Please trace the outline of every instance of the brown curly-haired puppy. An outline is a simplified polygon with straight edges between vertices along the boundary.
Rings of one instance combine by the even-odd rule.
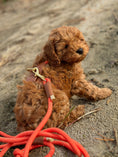
[[[82,97],[86,97],[88,99],[94,100],[98,100],[103,99],[111,95],[111,90],[107,88],[99,88],[91,83],[85,80],[85,76],[81,67],[80,62],[85,58],[87,54],[89,49],[87,43],[86,43],[82,34],[77,28],[69,26],[63,26],[52,31],[46,44],[44,47],[42,54],[36,57],[33,67],[37,66],[42,74],[46,77],[51,79],[53,91],[56,98],[53,101],[53,112],[45,127],[58,127],[65,117],[69,111],[70,107],[69,98],[73,95],[77,95]],[[48,105],[46,93],[43,86],[42,81],[38,78],[37,80],[31,73],[25,80],[23,85],[18,87],[19,91],[16,104],[14,109],[17,120],[18,128],[23,131],[24,130],[35,129],[38,125],[46,113]],[[70,114],[64,123],[62,127],[63,128],[70,122],[80,116],[84,113],[84,106],[80,105],[75,108]],[[44,65],[43,61],[48,61],[48,64]]]

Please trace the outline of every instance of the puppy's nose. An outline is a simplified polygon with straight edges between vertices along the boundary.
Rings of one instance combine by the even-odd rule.
[[[79,48],[76,52],[79,54],[83,54],[83,48]]]

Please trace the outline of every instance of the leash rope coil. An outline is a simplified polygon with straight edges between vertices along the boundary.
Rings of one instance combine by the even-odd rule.
[[[0,142],[5,143],[5,144],[0,145],[0,157],[3,157],[5,153],[6,153],[8,149],[14,146],[24,145],[26,146],[22,149],[20,149],[16,148],[13,153],[15,157],[28,157],[29,152],[30,150],[44,146],[48,146],[50,149],[49,153],[44,157],[52,157],[54,153],[55,149],[54,145],[64,146],[65,147],[80,157],[83,155],[85,157],[90,157],[88,153],[81,144],[71,138],[62,130],[58,128],[49,128],[42,130],[42,129],[45,125],[50,117],[52,112],[52,100],[50,100],[55,98],[52,91],[51,87],[51,83],[50,79],[46,78],[44,80],[43,78],[43,83],[46,90],[46,92],[48,99],[48,109],[46,114],[43,119],[40,123],[38,127],[34,130],[29,131],[25,131],[15,136],[11,136],[1,131],[0,132],[0,136],[3,136],[1,137],[0,138]],[[33,143],[35,140],[36,139],[38,140],[38,144]],[[40,145],[39,143],[40,141]]]

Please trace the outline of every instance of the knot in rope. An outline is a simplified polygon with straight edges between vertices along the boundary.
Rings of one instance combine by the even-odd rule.
[[[17,148],[16,148],[13,153],[14,156],[17,157],[23,157],[23,155],[24,151]]]

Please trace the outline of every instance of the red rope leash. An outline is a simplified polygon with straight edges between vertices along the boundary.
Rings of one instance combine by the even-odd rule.
[[[26,131],[19,134],[15,136],[11,136],[1,131],[0,130],[0,135],[3,137],[0,137],[0,142],[5,143],[7,144],[4,144],[0,145],[0,149],[1,149],[0,153],[0,157],[4,157],[3,156],[7,151],[10,148],[14,146],[25,145],[25,147],[21,150],[17,148],[15,149],[13,153],[15,157],[28,157],[29,152],[30,150],[44,146],[48,146],[50,149],[49,153],[44,157],[52,157],[54,153],[55,149],[54,145],[58,145],[66,147],[68,149],[80,157],[83,155],[85,157],[90,157],[86,150],[85,150],[83,146],[76,141],[70,138],[65,132],[58,128],[50,128],[42,130],[42,129],[48,120],[51,115],[52,111],[52,101],[47,92],[48,98],[48,109],[46,114],[41,122],[37,128],[33,131]],[[40,144],[33,145],[33,141],[37,138],[35,137],[43,137],[43,141],[42,144],[38,145]],[[50,83],[50,81],[47,77],[43,83],[44,85]]]

